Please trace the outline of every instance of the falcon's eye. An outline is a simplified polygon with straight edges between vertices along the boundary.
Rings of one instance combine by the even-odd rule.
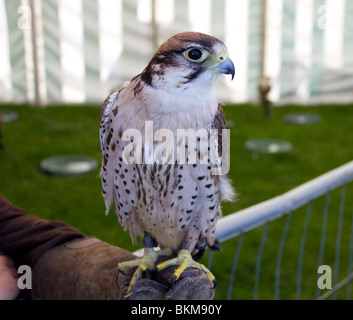
[[[202,54],[201,50],[197,49],[192,49],[188,52],[188,56],[190,60],[196,61],[200,60],[201,56],[202,58]]]
[[[190,49],[189,49],[184,52],[184,56],[190,61],[195,62],[202,62],[207,56],[206,51],[202,49],[198,48],[192,48]]]

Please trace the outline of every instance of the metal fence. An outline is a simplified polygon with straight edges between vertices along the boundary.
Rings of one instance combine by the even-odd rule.
[[[353,187],[353,161],[344,165],[302,185],[282,195],[227,216],[218,221],[217,236],[226,248],[223,254],[210,252],[208,259],[208,268],[212,269],[212,264],[223,265],[230,261],[229,252],[235,251],[231,268],[226,265],[220,277],[228,280],[228,290],[221,290],[219,298],[236,299],[264,299],[326,299],[330,297],[334,299],[350,299],[353,274]],[[250,248],[244,249],[244,240],[249,238]],[[265,279],[265,292],[264,292],[261,279]],[[266,250],[272,252],[264,257]],[[274,229],[271,236],[269,230]]]

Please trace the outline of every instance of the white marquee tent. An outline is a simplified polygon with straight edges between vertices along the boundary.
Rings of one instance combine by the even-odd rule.
[[[218,95],[223,102],[257,102],[258,84],[262,76],[270,76],[272,88],[270,95],[271,100],[279,104],[294,103],[298,104],[337,103],[353,102],[353,0],[0,0],[0,103],[30,103],[40,105],[74,103],[101,104],[109,92],[142,71],[148,62],[158,44],[177,32],[193,30],[211,34],[223,40],[227,45],[236,68],[235,82],[227,78],[217,87]]]

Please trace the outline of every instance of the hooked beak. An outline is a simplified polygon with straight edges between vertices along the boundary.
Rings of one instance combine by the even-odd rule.
[[[220,73],[224,74],[228,74],[232,75],[232,80],[234,79],[235,71],[234,65],[231,59],[229,58],[228,57],[225,61],[213,68]]]

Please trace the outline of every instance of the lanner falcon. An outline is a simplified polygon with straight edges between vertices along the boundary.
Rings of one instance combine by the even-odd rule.
[[[133,243],[139,235],[143,240],[144,254],[142,258],[118,264],[119,271],[123,271],[131,267],[138,267],[129,286],[128,293],[144,271],[161,270],[171,265],[178,265],[172,282],[176,281],[187,267],[194,267],[203,270],[211,281],[216,280],[211,272],[192,258],[203,253],[206,245],[217,250],[216,231],[216,223],[221,214],[220,201],[232,201],[234,192],[227,177],[216,170],[228,156],[227,144],[222,139],[225,127],[225,117],[213,91],[213,86],[223,73],[234,76],[234,66],[228,55],[227,48],[223,42],[209,35],[193,32],[184,32],[175,35],[161,45],[145,69],[117,92],[111,94],[105,101],[102,107],[100,127],[100,140],[102,156],[102,166],[101,170],[102,190],[107,214],[113,200],[119,221],[125,230],[129,229]],[[173,254],[177,256],[155,266],[158,256]],[[220,157],[211,156],[215,145]],[[153,250],[157,246],[161,247],[159,251]]]

